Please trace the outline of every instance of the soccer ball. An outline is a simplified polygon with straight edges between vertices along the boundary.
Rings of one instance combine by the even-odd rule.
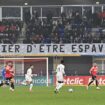
[[[73,89],[71,88],[67,90],[72,93],[73,91]]]

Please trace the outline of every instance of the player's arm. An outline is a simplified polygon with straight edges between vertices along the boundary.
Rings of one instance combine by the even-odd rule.
[[[59,68],[57,66],[56,70],[53,71],[53,74],[57,74],[57,72]]]
[[[63,75],[66,76],[65,71],[65,67],[64,65]]]
[[[13,67],[13,74],[15,77],[15,69]]]
[[[32,77],[33,77],[33,74],[29,75]]]
[[[53,75],[57,74],[57,69],[53,71],[52,72]]]
[[[5,68],[5,71],[9,71],[10,70],[10,66],[7,65]]]
[[[12,67],[11,72],[12,76],[15,76],[15,69],[13,68]]]
[[[53,73],[56,74],[59,69],[59,67],[58,65],[56,69]]]

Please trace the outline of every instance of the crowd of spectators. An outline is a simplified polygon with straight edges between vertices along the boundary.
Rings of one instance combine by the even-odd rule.
[[[23,39],[23,43],[104,43],[105,41],[105,9],[102,11],[94,11],[93,14],[91,8],[90,10],[88,9],[89,10],[84,10],[82,14],[81,11],[77,10],[73,10],[67,11],[62,12],[58,18],[52,18],[54,17],[54,13],[50,11],[46,12],[46,18],[40,18],[40,12],[39,14],[37,10],[34,10],[32,14],[27,10],[24,15],[24,22],[26,27],[23,27],[23,22],[22,22],[19,20],[14,19],[12,20],[2,20],[0,23],[0,43],[6,43],[12,44],[17,43],[18,39],[22,37],[18,36],[22,34],[21,33],[22,27],[25,28],[25,38]]]
[[[84,14],[80,15],[82,14],[78,11],[74,11],[70,12],[67,14],[64,12],[62,12],[60,17],[56,19],[53,18],[53,13],[50,11],[47,13],[46,18],[42,19],[42,20],[40,19],[38,14],[37,11],[34,11],[33,15],[32,13],[32,19],[30,14],[29,11],[26,15],[25,21],[27,25],[26,32],[26,39],[22,42],[25,43],[104,43],[105,41],[105,34],[104,30],[105,26],[105,10],[102,12],[97,11],[93,13],[92,12],[91,10],[87,10],[89,11],[85,11]]]
[[[2,20],[0,23],[0,43],[8,44],[12,44],[16,43],[21,32],[22,26],[22,25],[21,21],[17,20]]]

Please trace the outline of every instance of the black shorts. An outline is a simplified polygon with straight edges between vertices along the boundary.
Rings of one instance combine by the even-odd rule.
[[[96,80],[97,76],[92,75],[92,80]]]
[[[11,81],[12,77],[8,77],[10,78],[6,78],[6,81]]]
[[[63,81],[58,81],[58,83],[63,83]]]

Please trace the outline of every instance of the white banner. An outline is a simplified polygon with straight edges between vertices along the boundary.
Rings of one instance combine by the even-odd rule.
[[[1,44],[0,47],[0,55],[2,56],[11,54],[9,55],[24,55],[22,56],[27,55],[27,56],[30,55],[38,55],[36,54],[43,55],[56,55],[60,54],[67,55],[74,54],[74,55],[78,54],[83,55],[105,55],[105,44],[12,44],[14,45],[6,44]]]

